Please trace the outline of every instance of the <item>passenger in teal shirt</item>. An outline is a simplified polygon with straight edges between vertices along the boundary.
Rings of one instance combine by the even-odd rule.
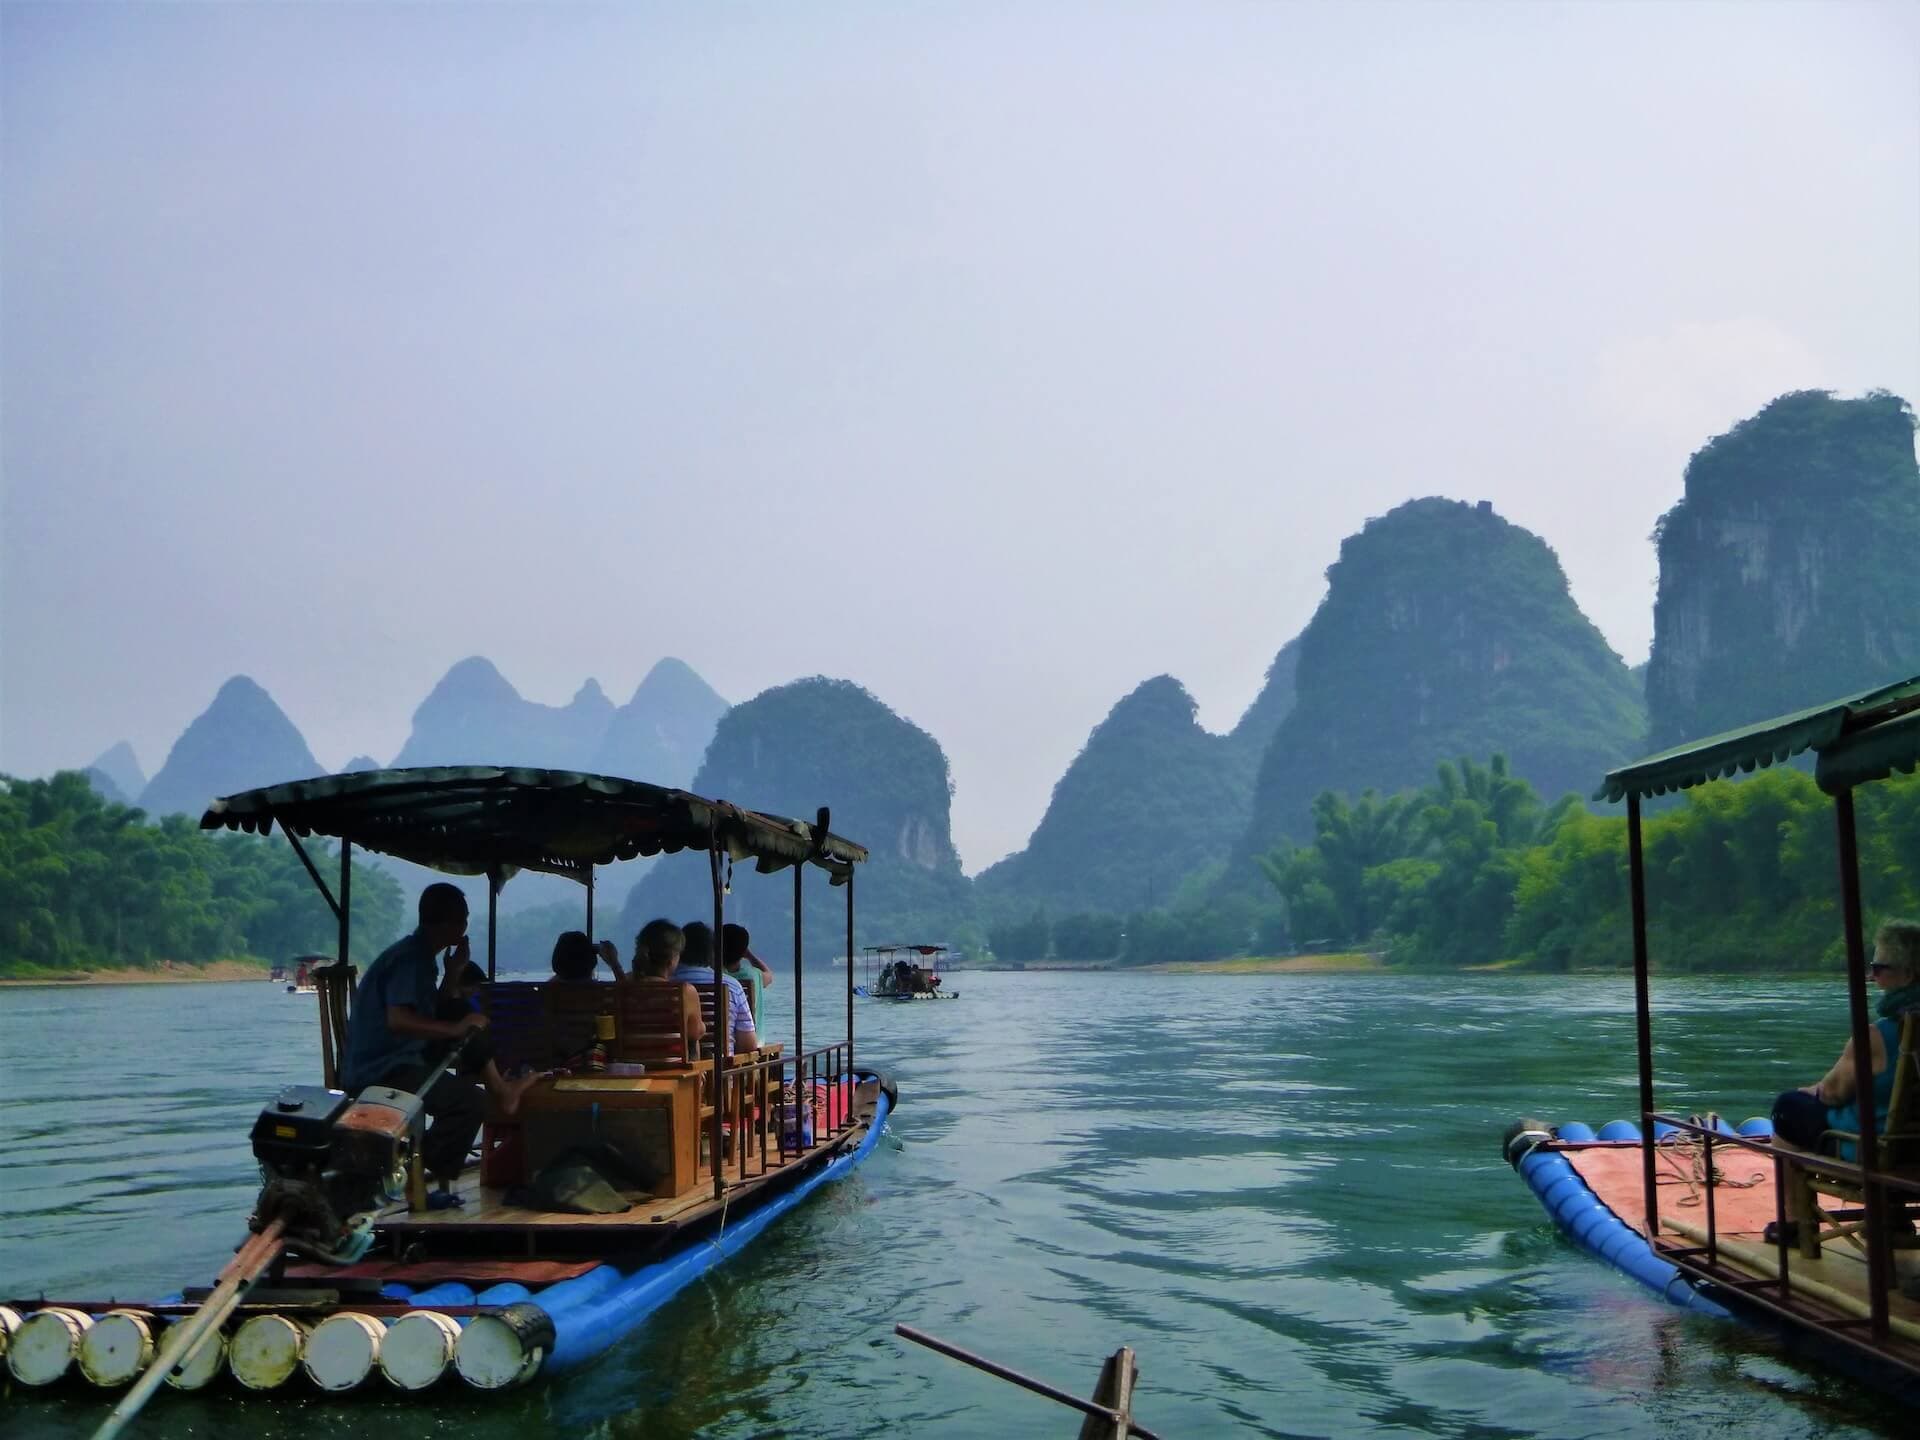
[[[746,987],[756,1030],[762,1028],[764,1015],[763,992],[774,984],[773,972],[749,949],[750,933],[744,926],[728,923],[723,928],[723,952],[725,972]]]

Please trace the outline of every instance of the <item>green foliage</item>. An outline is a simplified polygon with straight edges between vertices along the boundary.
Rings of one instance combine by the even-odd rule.
[[[200,962],[233,958],[285,959],[297,954],[334,952],[337,922],[290,848],[276,839],[201,832],[194,822],[176,814],[151,825],[141,810],[104,800],[79,772],[64,772],[44,781],[0,778],[0,974],[10,969],[52,971]],[[402,906],[398,886],[380,871],[356,863],[352,874],[355,947],[384,945],[401,928]],[[308,846],[318,865],[328,848]]]
[[[1014,964],[1024,964],[1046,958],[1053,939],[1052,928],[1044,910],[1036,909],[1025,918],[1017,921],[1003,921],[988,927],[988,945],[996,958]]]
[[[1645,682],[1652,748],[1664,748],[1911,675],[1920,669],[1920,571],[1912,562],[1920,543],[1920,468],[1915,465],[1913,412],[1903,399],[1881,391],[1848,401],[1819,390],[1785,394],[1698,451],[1687,466],[1683,499],[1662,517],[1654,533],[1660,569],[1653,645]]]
[[[1124,921],[1117,915],[1080,912],[1060,918],[1052,927],[1052,944],[1059,958],[1073,960],[1108,960],[1119,954],[1124,939]]]
[[[1287,904],[1295,938],[1349,945],[1384,944],[1396,965],[1456,967],[1508,960],[1547,970],[1631,967],[1625,820],[1588,814],[1571,796],[1548,808],[1495,757],[1485,768],[1464,760],[1439,767],[1434,784],[1402,801],[1401,853],[1366,865],[1355,896],[1350,883],[1354,807],[1324,795],[1315,804],[1337,864],[1320,855],[1318,847],[1279,848],[1262,859],[1262,868]],[[1659,969],[1715,972],[1813,968],[1836,960],[1841,942],[1836,897],[1836,834],[1832,803],[1802,771],[1781,766],[1745,781],[1699,787],[1643,825],[1648,884],[1650,954]],[[1873,918],[1920,912],[1920,774],[1865,787],[1856,796],[1863,899]]]
[[[1236,877],[1258,881],[1253,859],[1284,839],[1304,841],[1318,829],[1312,798],[1323,791],[1390,795],[1420,786],[1446,757],[1503,751],[1515,772],[1549,795],[1588,787],[1608,768],[1632,757],[1641,743],[1645,722],[1638,685],[1573,601],[1557,558],[1540,538],[1477,506],[1431,497],[1403,505],[1344,541],[1323,602],[1300,639],[1296,702],[1264,754]],[[1352,885],[1330,874],[1319,878],[1339,908],[1354,903]]]

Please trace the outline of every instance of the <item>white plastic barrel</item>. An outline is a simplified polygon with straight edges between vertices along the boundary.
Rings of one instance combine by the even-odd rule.
[[[380,1347],[378,1362],[382,1372],[390,1382],[405,1391],[423,1390],[434,1384],[443,1376],[453,1359],[460,1334],[460,1326],[453,1318],[435,1311],[415,1309],[388,1326]]]
[[[129,1384],[148,1367],[155,1355],[157,1323],[151,1315],[130,1309],[117,1309],[98,1316],[78,1342],[78,1359],[82,1374],[95,1385],[110,1388]]]
[[[267,1314],[251,1316],[234,1332],[228,1351],[228,1367],[244,1387],[257,1391],[272,1390],[285,1383],[298,1369],[307,1332],[301,1324],[285,1316]]]
[[[366,1380],[376,1366],[386,1327],[379,1319],[356,1312],[340,1312],[328,1316],[315,1326],[305,1342],[302,1363],[310,1379],[323,1391],[336,1392],[351,1390]]]
[[[455,1366],[462,1379],[481,1390],[507,1389],[530,1380],[540,1367],[545,1351],[543,1340],[551,1340],[552,1325],[543,1326],[544,1335],[534,1336],[509,1313],[474,1316],[460,1333],[456,1347]]]
[[[216,1330],[203,1337],[184,1371],[177,1369],[177,1356],[170,1365],[165,1382],[173,1388],[185,1391],[194,1391],[204,1388],[218,1377],[225,1364],[228,1342],[225,1333]]]
[[[22,1385],[37,1386],[52,1384],[64,1376],[75,1358],[80,1340],[92,1322],[85,1312],[59,1307],[44,1307],[25,1317],[9,1341],[6,1358],[9,1371]]]

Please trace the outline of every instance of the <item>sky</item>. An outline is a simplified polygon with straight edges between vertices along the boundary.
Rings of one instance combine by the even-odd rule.
[[[1090,729],[1142,679],[1171,672],[1220,731],[1251,701],[1275,652],[1309,621],[1342,538],[1412,496],[1484,500],[1555,547],[1579,604],[1629,663],[1648,651],[1656,573],[1650,534],[1694,450],[1787,389],[1890,390],[1920,401],[1920,5],[1095,4],[596,6],[8,4],[0,26],[0,769],[25,776],[81,764],[126,738],[149,773],[232,673],[264,684],[327,765],[398,752],[414,709],[451,663],[483,653],[530,699],[563,704],[589,675],[621,702],[659,657],[682,657],[732,702],[811,673],[855,679],[939,740],[952,763],[954,836],[970,873],[1023,844]]]

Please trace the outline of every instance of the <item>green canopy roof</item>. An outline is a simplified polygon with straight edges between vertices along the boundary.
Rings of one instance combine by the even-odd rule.
[[[248,791],[214,800],[201,818],[201,827],[268,834],[276,822],[298,837],[321,834],[448,873],[508,875],[525,868],[585,881],[591,867],[659,853],[719,849],[735,860],[753,859],[761,873],[810,862],[828,871],[834,884],[844,883],[854,863],[867,859],[864,848],[826,832],[824,810],[818,826],[632,780],[567,771],[469,766],[377,770],[331,775]]]
[[[1650,796],[1687,788],[1742,771],[1747,773],[1812,749],[1821,754],[1820,782],[1825,789],[1845,788],[1828,784],[1827,752],[1855,735],[1920,709],[1920,676],[1671,749],[1609,772],[1593,799],[1617,802],[1630,794]],[[1896,768],[1912,769],[1912,761]]]
[[[1893,772],[1912,773],[1920,761],[1920,711],[1908,711],[1846,734],[1834,744],[1821,750],[1816,769],[1816,780],[1822,789],[1831,793],[1885,778]]]

